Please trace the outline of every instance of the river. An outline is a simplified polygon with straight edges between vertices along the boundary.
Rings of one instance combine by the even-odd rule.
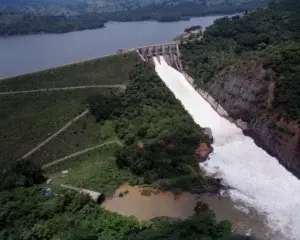
[[[49,34],[20,36],[4,37],[0,38],[0,78],[27,73],[70,63],[74,62],[116,53],[120,48],[132,48],[140,46],[169,42],[176,36],[182,33],[184,29],[193,25],[200,25],[204,28],[212,24],[214,20],[222,16],[207,16],[205,17],[193,18],[189,21],[185,21],[165,23],[161,23],[153,21],[133,22],[111,22],[107,23],[105,28],[66,33],[67,34]]]
[[[244,135],[241,129],[218,114],[197,92],[186,80],[182,74],[170,66],[161,58],[161,64],[155,59],[156,70],[158,74],[168,87],[174,94],[176,98],[180,100],[185,108],[193,118],[196,123],[203,127],[211,127],[214,139],[213,152],[210,159],[204,163],[201,163],[201,167],[208,173],[223,179],[223,183],[232,188],[227,192],[236,207],[241,209],[245,212],[249,213],[249,218],[256,218],[257,225],[266,223],[271,232],[264,228],[265,234],[264,239],[281,240],[299,240],[300,232],[300,181],[289,172],[274,158],[269,155],[262,149],[257,146],[252,139]],[[250,214],[254,209],[258,214]]]
[[[209,161],[200,165],[210,174],[215,174],[223,179],[224,183],[232,187],[228,193],[236,208],[249,215],[248,226],[254,230],[265,224],[269,227],[263,229],[271,240],[297,240],[300,235],[300,182],[280,165],[277,160],[270,156],[260,148],[256,146],[252,139],[243,135],[242,131],[233,124],[218,115],[211,107],[193,88],[184,78],[182,74],[167,65],[162,58],[161,65],[156,60],[156,70],[162,79],[184,106],[198,124],[202,127],[211,127],[214,137],[214,152]],[[180,34],[185,28],[195,25],[207,26],[221,16],[208,16],[206,17],[194,18],[189,21],[166,23],[160,23],[153,21],[120,23],[112,22],[106,24],[106,28],[61,34],[52,34],[6,37],[0,39],[0,78],[26,73],[114,53],[121,48],[132,48],[137,46],[168,42],[175,36]],[[225,219],[234,215],[228,209],[230,204],[224,205],[216,199],[214,210]],[[271,232],[266,231],[270,228]]]

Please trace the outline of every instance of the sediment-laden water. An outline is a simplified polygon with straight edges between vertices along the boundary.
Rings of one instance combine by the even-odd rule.
[[[117,190],[114,197],[106,199],[101,206],[110,211],[117,212],[120,214],[130,216],[134,215],[140,220],[150,220],[154,218],[161,217],[166,217],[178,219],[186,219],[194,214],[194,208],[198,200],[198,196],[197,195],[186,192],[176,196],[172,193],[167,191],[162,192],[154,190],[149,196],[145,196],[141,195],[142,189],[138,186],[129,186],[128,184],[124,184]],[[119,197],[119,193],[123,193],[127,190],[129,192],[122,197]]]
[[[156,70],[158,74],[168,87],[181,102],[185,108],[197,123],[202,127],[211,127],[214,139],[213,152],[209,161],[200,164],[202,168],[206,170],[208,174],[213,174],[222,178],[224,183],[232,188],[228,193],[233,203],[234,207],[239,208],[243,212],[249,213],[249,219],[257,216],[257,223],[264,222],[272,231],[268,233],[268,228],[264,228],[269,239],[284,240],[299,240],[300,232],[300,181],[290,173],[274,158],[269,155],[262,149],[257,146],[252,139],[244,135],[241,129],[218,114],[196,91],[185,79],[182,74],[167,64],[161,56],[160,63],[154,58]],[[249,221],[249,228],[251,228],[251,221]],[[253,211],[258,213],[251,214]]]

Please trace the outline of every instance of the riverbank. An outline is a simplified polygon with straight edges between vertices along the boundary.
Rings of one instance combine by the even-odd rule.
[[[210,160],[200,164],[201,168],[205,170],[208,175],[221,178],[223,184],[231,187],[227,192],[235,205],[240,202],[245,206],[248,210],[252,208],[265,217],[267,224],[265,231],[266,235],[263,239],[296,240],[299,232],[300,216],[294,213],[294,209],[299,207],[299,198],[296,193],[300,190],[300,185],[299,180],[290,173],[273,158],[260,148],[256,146],[253,140],[243,134],[242,130],[233,123],[222,117],[213,108],[191,85],[182,74],[171,68],[161,59],[162,65],[156,63],[157,70],[159,74],[169,88],[182,103],[189,113],[198,124],[203,127],[211,127],[214,137],[214,141],[213,145],[214,151],[210,156]]]
[[[251,120],[246,121],[242,121],[243,113],[252,109],[247,105],[251,98],[252,104],[256,102],[255,94],[257,94],[257,89],[254,88],[255,84],[247,82],[246,77],[242,76],[239,76],[246,90],[242,96],[236,98],[236,100],[232,103],[230,94],[235,94],[233,93],[227,93],[228,89],[219,89],[215,85],[210,85],[206,91],[201,89],[194,84],[194,80],[184,72],[185,77],[188,81],[207,102],[218,112],[220,116],[224,117],[233,123],[242,130],[245,135],[251,137],[257,146],[262,148],[270,155],[276,159],[283,166],[296,177],[300,180],[300,173],[297,167],[300,159],[300,153],[297,149],[297,144],[300,132],[296,124],[282,121],[284,125],[289,127],[284,133],[281,129],[278,129],[270,124],[275,118],[276,112],[273,117],[258,116],[253,115]],[[229,80],[227,87],[231,84],[234,84],[235,80]],[[291,135],[286,134],[290,132],[289,128],[296,132]],[[222,100],[217,101],[213,98],[217,97]],[[227,79],[236,79],[232,76]],[[213,96],[208,93],[209,90]],[[257,83],[261,80],[258,78]]]
[[[187,219],[195,214],[195,209],[197,202],[202,202],[208,205],[211,210],[215,213],[218,221],[230,221],[232,224],[232,229],[235,234],[250,235],[258,240],[269,239],[276,239],[274,238],[265,238],[268,227],[266,218],[254,209],[250,209],[246,207],[241,203],[235,203],[228,197],[224,195],[208,194],[198,194],[187,192],[183,192],[176,195],[173,192],[163,191],[151,187],[133,186],[124,184],[119,187],[113,196],[108,198],[102,203],[101,207],[112,212],[115,212],[125,216],[134,216],[141,221],[147,221],[155,219],[164,219],[183,220]]]

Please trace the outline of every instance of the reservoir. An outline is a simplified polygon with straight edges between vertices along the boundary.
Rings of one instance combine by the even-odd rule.
[[[22,74],[62,65],[115,53],[120,49],[135,48],[133,47],[170,42],[176,36],[182,33],[184,29],[193,25],[200,25],[204,28],[212,24],[214,20],[222,16],[207,16],[205,17],[193,18],[189,21],[185,21],[165,23],[161,23],[154,21],[132,22],[111,22],[107,23],[105,28],[66,33],[67,34],[52,34],[0,37],[0,78]]]

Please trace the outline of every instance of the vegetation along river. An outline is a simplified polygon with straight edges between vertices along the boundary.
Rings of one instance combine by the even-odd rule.
[[[182,103],[197,123],[202,127],[211,127],[214,137],[214,151],[209,161],[201,164],[208,174],[213,174],[222,178],[225,184],[232,188],[227,193],[233,201],[234,206],[246,214],[242,215],[237,214],[237,221],[241,221],[241,216],[250,216],[253,220],[247,223],[258,236],[268,228],[273,229],[266,238],[277,240],[299,240],[300,232],[300,215],[298,211],[300,204],[300,181],[287,171],[273,158],[260,148],[256,146],[252,139],[243,135],[242,131],[233,124],[218,115],[210,106],[193,88],[184,78],[182,74],[170,67],[161,58],[161,64],[156,61],[156,71],[169,88]],[[185,28],[195,25],[208,26],[221,16],[206,16],[208,17],[193,18],[189,21],[166,23],[160,23],[153,21],[117,23],[113,22],[106,24],[106,28],[59,34],[50,34],[8,37],[0,38],[0,78],[31,72],[83,60],[116,53],[118,49],[168,42],[175,36],[181,34]],[[203,200],[209,202],[211,206],[221,218],[228,219],[234,222],[230,204],[224,197],[226,203],[219,210],[220,200],[209,198]],[[192,209],[186,208],[183,216],[189,216]],[[193,204],[197,200],[192,196],[187,196]],[[268,227],[260,229],[265,223]],[[148,215],[140,218],[148,219]],[[169,202],[172,207],[173,202]]]
[[[222,178],[225,184],[232,188],[227,193],[236,204],[242,204],[243,211],[251,213],[251,209],[255,209],[260,214],[266,218],[266,224],[273,230],[269,234],[273,234],[266,239],[279,240],[299,240],[300,232],[300,215],[298,210],[300,206],[300,181],[290,173],[274,158],[269,155],[262,149],[257,146],[252,139],[244,135],[241,129],[218,114],[197,92],[185,79],[182,74],[169,66],[161,56],[160,63],[155,59],[156,70],[158,74],[168,87],[181,102],[185,108],[197,123],[202,127],[211,127],[214,139],[214,151],[209,160],[201,164],[201,167],[205,169],[208,173]],[[260,216],[256,216],[258,222],[261,221]]]
[[[0,38],[0,78],[36,71],[66,64],[115,53],[120,49],[135,48],[133,47],[170,42],[176,36],[182,33],[184,29],[193,25],[200,25],[204,28],[213,23],[213,21],[222,16],[208,16],[204,17],[193,18],[189,21],[185,21],[165,23],[161,23],[153,21],[133,22],[111,22],[107,23],[105,28],[99,29],[74,32],[63,34],[50,34],[6,37]]]

